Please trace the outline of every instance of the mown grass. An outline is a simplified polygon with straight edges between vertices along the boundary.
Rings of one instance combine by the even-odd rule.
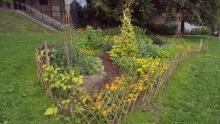
[[[52,41],[56,41],[60,39],[60,35],[55,33],[51,33],[44,34],[38,33],[40,34],[0,34],[0,94],[0,124],[7,120],[11,124],[44,124],[55,123],[56,121],[54,118],[50,119],[43,116],[44,112],[50,105],[52,103],[50,99],[46,96],[44,91],[40,85],[36,75],[36,65],[34,56],[35,48],[41,44],[45,40]]]
[[[49,30],[38,24],[34,22],[22,15],[17,13],[14,11],[9,10],[0,8],[0,33],[11,33],[20,32],[18,33],[24,32],[28,33],[29,32],[50,32]]]
[[[39,82],[36,75],[36,65],[34,56],[35,52],[35,48],[37,47],[46,40],[49,42],[58,42],[62,40],[62,36],[58,33],[54,33],[37,24],[33,22],[21,15],[15,12],[10,10],[0,9],[0,123],[8,122],[10,124],[51,124],[58,123],[55,118],[48,118],[43,115],[45,110],[49,107],[52,102],[46,95]]]
[[[209,46],[206,53],[198,55],[184,61],[177,67],[176,72],[168,83],[168,85],[164,91],[158,95],[152,105],[148,106],[146,111],[141,110],[137,110],[132,113],[128,116],[126,121],[122,122],[125,124],[219,124],[220,122],[220,39],[212,37],[209,37]],[[186,39],[188,41],[197,41],[201,38],[191,37]]]

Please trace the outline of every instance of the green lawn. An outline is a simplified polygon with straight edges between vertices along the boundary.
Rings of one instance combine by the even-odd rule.
[[[0,94],[0,123],[6,120],[8,120],[10,124],[42,124],[55,123],[55,119],[49,119],[43,116],[44,112],[51,103],[51,102],[45,94],[45,93],[40,86],[40,84],[36,76],[36,69],[34,57],[35,48],[41,44],[46,38],[50,41],[56,41],[57,39],[61,39],[59,34],[51,33],[25,34],[21,34],[15,33],[17,34],[0,34]]]
[[[44,112],[51,104],[51,100],[46,96],[44,91],[41,87],[36,75],[36,65],[34,56],[35,48],[37,47],[45,40],[56,42],[60,41],[62,38],[60,34],[52,32],[37,24],[33,22],[21,15],[9,10],[0,9],[0,124],[7,120],[9,124],[48,124],[59,123],[53,118],[48,118],[43,116]]]
[[[27,32],[25,33],[30,32],[49,32],[49,30],[32,21],[29,20],[31,19],[26,18],[22,15],[10,10],[0,8],[0,33],[6,33]]]
[[[127,117],[127,121],[123,122],[126,124],[219,124],[220,122],[220,39],[209,37],[209,46],[207,52],[205,53],[186,60],[180,64],[176,70],[176,72],[168,83],[168,85],[162,93],[158,95],[155,101],[152,106],[147,107],[148,111],[144,112],[138,109]],[[196,40],[200,40],[195,38],[189,38],[188,41]]]
[[[49,32],[48,30],[11,11],[0,9],[0,123],[7,121],[11,124],[60,124],[53,118],[48,118],[43,116],[43,114],[46,109],[51,103],[50,99],[44,93],[36,76],[36,67],[34,57],[35,48],[41,44],[45,40],[57,42],[62,40],[61,34]],[[178,66],[177,71],[169,82],[167,88],[160,94],[159,94],[154,103],[156,107],[148,107],[149,111],[143,112],[138,110],[130,114],[127,121],[123,122],[126,124],[149,124],[147,123],[176,124],[182,123],[189,124],[216,124],[220,123],[220,40],[212,37],[209,41],[209,47],[207,52],[205,53],[186,60]],[[189,38],[188,41],[198,41],[200,38]],[[16,20],[17,25],[12,24],[12,19]],[[9,26],[4,26],[7,22]],[[10,14],[6,14],[7,11]]]

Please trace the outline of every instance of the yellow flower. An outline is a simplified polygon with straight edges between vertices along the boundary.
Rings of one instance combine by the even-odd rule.
[[[91,97],[88,95],[83,95],[85,96],[81,96],[80,99],[84,102],[82,103],[86,103],[86,101]]]
[[[113,83],[110,89],[112,92],[113,92],[117,90],[117,88]]]
[[[105,110],[101,112],[102,116],[105,117],[108,115],[107,111]]]
[[[129,98],[133,98],[134,96],[135,95],[131,93],[129,94],[128,95]]]
[[[102,97],[99,95],[98,95],[96,99],[96,101],[100,101]]]
[[[131,89],[135,87],[134,86],[133,84],[130,84],[130,87]]]
[[[102,106],[100,102],[95,102],[95,107],[100,110]]]
[[[105,85],[105,90],[109,90],[110,89],[110,85],[108,84]]]
[[[142,85],[139,86],[139,91],[143,91],[144,89]]]
[[[77,29],[79,30],[77,31],[81,32],[85,31],[85,29],[81,27]]]

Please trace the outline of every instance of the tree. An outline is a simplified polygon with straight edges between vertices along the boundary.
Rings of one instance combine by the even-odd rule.
[[[120,21],[120,20],[123,15],[123,0],[93,0],[91,1],[91,5],[93,9],[94,10],[95,10],[97,16],[99,16],[99,18],[109,23],[121,22]],[[146,20],[150,19],[154,13],[155,11],[153,3],[150,2],[153,0],[136,0],[132,9],[133,11],[134,9],[133,15],[136,15],[132,17],[135,23],[136,22],[138,24],[144,25],[145,22],[146,24]]]
[[[167,16],[172,18],[174,17],[176,18],[177,26],[177,34],[183,34],[184,32],[184,22],[186,21],[199,25],[203,25],[211,27],[214,23],[215,24],[217,19],[216,18],[219,10],[220,4],[219,0],[167,0],[167,4],[165,5],[166,11]]]
[[[10,3],[14,1],[15,0],[0,0],[0,3]]]

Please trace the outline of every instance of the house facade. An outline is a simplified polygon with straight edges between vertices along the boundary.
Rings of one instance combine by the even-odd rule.
[[[14,6],[15,9],[18,9],[26,12],[32,14],[39,13],[41,13],[42,18],[51,18],[63,24],[65,23],[65,16],[66,12],[65,9],[69,8],[66,6],[69,6],[70,10],[70,13],[72,18],[72,22],[75,27],[81,27],[81,25],[86,25],[85,22],[88,19],[87,14],[87,4],[88,0],[16,0]],[[39,14],[37,15],[41,16]],[[87,19],[85,18],[86,16],[87,18]],[[67,4],[68,2],[68,5]]]
[[[63,0],[17,0],[14,5],[15,9],[19,9],[28,12],[28,13],[33,14],[39,12],[48,16],[62,23],[66,22],[65,21],[65,4]]]

